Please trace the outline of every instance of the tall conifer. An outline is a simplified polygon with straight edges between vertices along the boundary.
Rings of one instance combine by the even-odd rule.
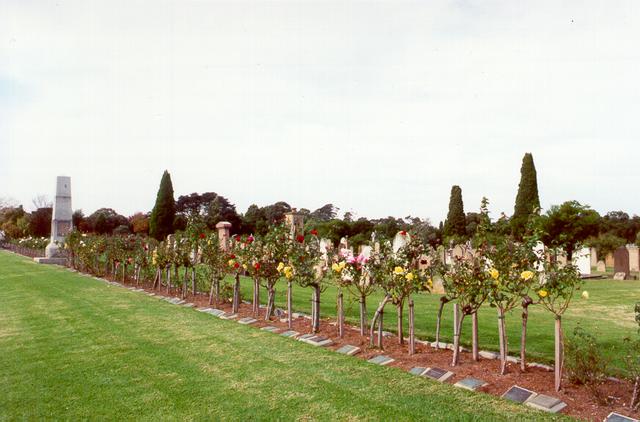
[[[150,217],[149,226],[149,235],[159,240],[164,240],[166,236],[174,232],[173,227],[175,216],[175,203],[171,178],[169,172],[165,170],[162,177],[157,195],[156,201]]]

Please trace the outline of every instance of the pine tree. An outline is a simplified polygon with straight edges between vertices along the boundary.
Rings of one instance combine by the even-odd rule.
[[[454,185],[451,190],[448,215],[444,225],[444,233],[445,237],[459,237],[464,238],[466,234],[466,221],[462,197],[462,192],[460,186]]]
[[[540,205],[537,182],[537,175],[532,155],[531,153],[526,153],[522,159],[521,176],[512,219],[512,228],[513,232],[517,237],[521,237],[524,231],[526,223],[528,218]]]
[[[175,216],[175,203],[171,178],[169,172],[165,170],[162,177],[155,204],[150,217],[149,226],[149,235],[159,240],[164,240],[168,234],[173,233],[173,228]]]

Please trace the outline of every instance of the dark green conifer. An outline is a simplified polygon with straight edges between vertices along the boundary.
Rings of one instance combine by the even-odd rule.
[[[169,173],[166,169],[162,177],[155,204],[150,217],[149,226],[149,235],[159,240],[164,240],[166,236],[174,232],[175,207],[175,203],[171,178]]]

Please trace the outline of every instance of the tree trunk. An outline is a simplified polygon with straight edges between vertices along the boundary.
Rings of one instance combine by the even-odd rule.
[[[380,303],[374,314],[370,327],[370,344],[373,348],[374,344],[374,333],[377,321],[380,320],[380,326],[382,326],[382,313],[385,306],[391,298],[390,294],[386,294],[384,298]],[[381,339],[382,334],[382,330],[380,330],[379,335],[380,339],[379,344],[380,348],[382,344]]]
[[[217,283],[217,279],[213,278],[215,279],[212,279],[209,296],[209,305],[212,305],[213,303],[215,291],[216,290],[215,287],[218,282]],[[217,299],[216,301],[216,307],[217,305]]]
[[[633,410],[637,410],[637,409],[640,405],[640,401],[638,400],[640,397],[640,377],[636,377],[634,385],[634,387],[630,404],[630,408]]]
[[[123,284],[126,283],[126,273],[127,265],[125,264],[123,264],[122,279]]]
[[[171,267],[167,267],[166,272],[167,270],[167,289],[166,291],[168,295],[170,293],[171,281]]]
[[[414,303],[412,299],[410,299],[408,304],[409,308],[409,354],[411,355],[415,354],[415,340],[414,317]]]
[[[555,322],[555,366],[555,390],[559,393],[561,386],[561,382],[563,362],[562,330],[561,323],[561,317],[557,314]]]
[[[191,274],[192,288],[192,293],[195,298],[197,292],[196,289],[196,270],[195,266],[193,267],[192,268]]]
[[[183,299],[187,298],[186,297],[187,289],[187,283],[189,271],[189,267],[185,267],[184,272],[183,281],[183,285],[181,297]]]
[[[522,300],[522,309],[523,307],[522,316],[522,329],[521,334],[520,357],[520,361],[521,371],[526,372],[526,337],[527,331],[528,311],[528,307],[532,303],[532,299],[528,296],[525,296]]]
[[[366,335],[367,327],[367,317],[366,300],[366,296],[361,294],[360,299],[360,333],[362,336]]]
[[[472,314],[472,358],[475,362],[479,360],[479,355],[478,332],[478,318],[477,311]]]
[[[339,338],[343,338],[344,336],[344,317],[343,298],[343,294],[341,290],[340,290],[338,294],[337,303],[338,325],[338,330]],[[362,326],[361,329],[362,331]]]
[[[441,322],[443,310],[444,306],[447,302],[444,297],[441,297],[440,302],[440,304],[437,316],[436,333],[435,337],[436,349],[437,350],[439,349],[440,337]]]
[[[401,302],[396,305],[397,309],[397,326],[398,342],[399,346],[404,344],[403,329],[403,303]]]
[[[237,273],[235,276],[235,280],[233,290],[233,292],[232,313],[236,313],[239,311],[240,299],[240,275]]]
[[[319,332],[320,326],[320,296],[321,292],[320,285],[316,284],[314,287],[314,293],[313,298],[314,302],[314,306],[313,310],[314,314],[312,320],[313,321],[312,332],[315,333]]]
[[[462,325],[465,316],[464,313],[459,316],[457,323],[455,328],[454,326],[454,348],[452,362],[451,366],[455,366],[459,363],[460,341]]]
[[[287,282],[287,308],[288,328],[292,330],[292,283],[289,279]]]
[[[507,333],[505,332],[504,319],[504,312],[501,308],[497,308],[498,310],[498,335],[500,342],[500,375],[503,375],[507,373]]]
[[[384,308],[380,310],[378,325],[377,340],[377,347],[381,350],[383,350],[383,324],[384,312]]]
[[[265,317],[265,321],[269,320],[273,314],[275,301],[275,285],[268,287],[267,292],[268,290],[268,299]]]
[[[254,284],[253,289],[252,310],[255,318],[257,319],[259,316],[259,307],[260,303],[259,298],[259,281],[256,276],[253,280]]]

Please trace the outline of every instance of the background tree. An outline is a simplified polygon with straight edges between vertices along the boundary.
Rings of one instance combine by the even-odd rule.
[[[83,225],[85,218],[83,211],[80,209],[73,211],[72,218],[72,223],[73,227],[79,230],[81,230],[81,226]]]
[[[327,204],[323,206],[310,213],[309,218],[318,221],[328,221],[334,219],[339,209],[332,204]]]
[[[568,260],[571,261],[574,252],[579,245],[591,236],[597,234],[598,230],[600,217],[598,213],[586,205],[582,205],[576,201],[568,201],[559,206],[553,205],[549,210],[540,220],[541,228],[543,233],[542,238],[543,243],[548,247],[555,248],[561,248],[566,252]]]
[[[35,210],[42,208],[52,208],[53,206],[53,202],[45,195],[39,194],[41,195],[38,195],[32,199],[32,203],[34,207]]]
[[[626,240],[611,233],[603,233],[596,237],[592,237],[588,239],[586,243],[591,247],[595,248],[597,255],[598,259],[604,260],[607,255],[614,252],[617,248],[626,244]]]
[[[51,233],[51,225],[52,213],[53,209],[49,207],[45,208],[39,208],[35,211],[30,214],[28,219],[29,227],[29,231],[32,236],[41,237],[49,237]]]
[[[466,221],[462,196],[462,192],[460,187],[456,185],[452,186],[449,204],[449,209],[444,226],[444,236],[448,238],[457,239],[466,238]]]
[[[138,234],[148,234],[149,228],[149,215],[139,212],[129,217],[129,224],[133,233]]]
[[[98,234],[112,234],[115,229],[120,226],[128,226],[129,222],[127,218],[119,214],[114,210],[110,208],[100,208],[88,217],[86,219],[89,230]]]
[[[171,179],[169,172],[165,170],[161,180],[155,204],[151,214],[149,225],[149,231],[150,235],[158,240],[163,240],[169,234],[174,233],[175,204]]]
[[[513,234],[519,239],[522,237],[528,218],[536,209],[540,208],[540,203],[537,182],[537,175],[532,155],[531,153],[526,153],[522,160],[521,171],[521,176],[516,199],[513,216],[511,220]]]

